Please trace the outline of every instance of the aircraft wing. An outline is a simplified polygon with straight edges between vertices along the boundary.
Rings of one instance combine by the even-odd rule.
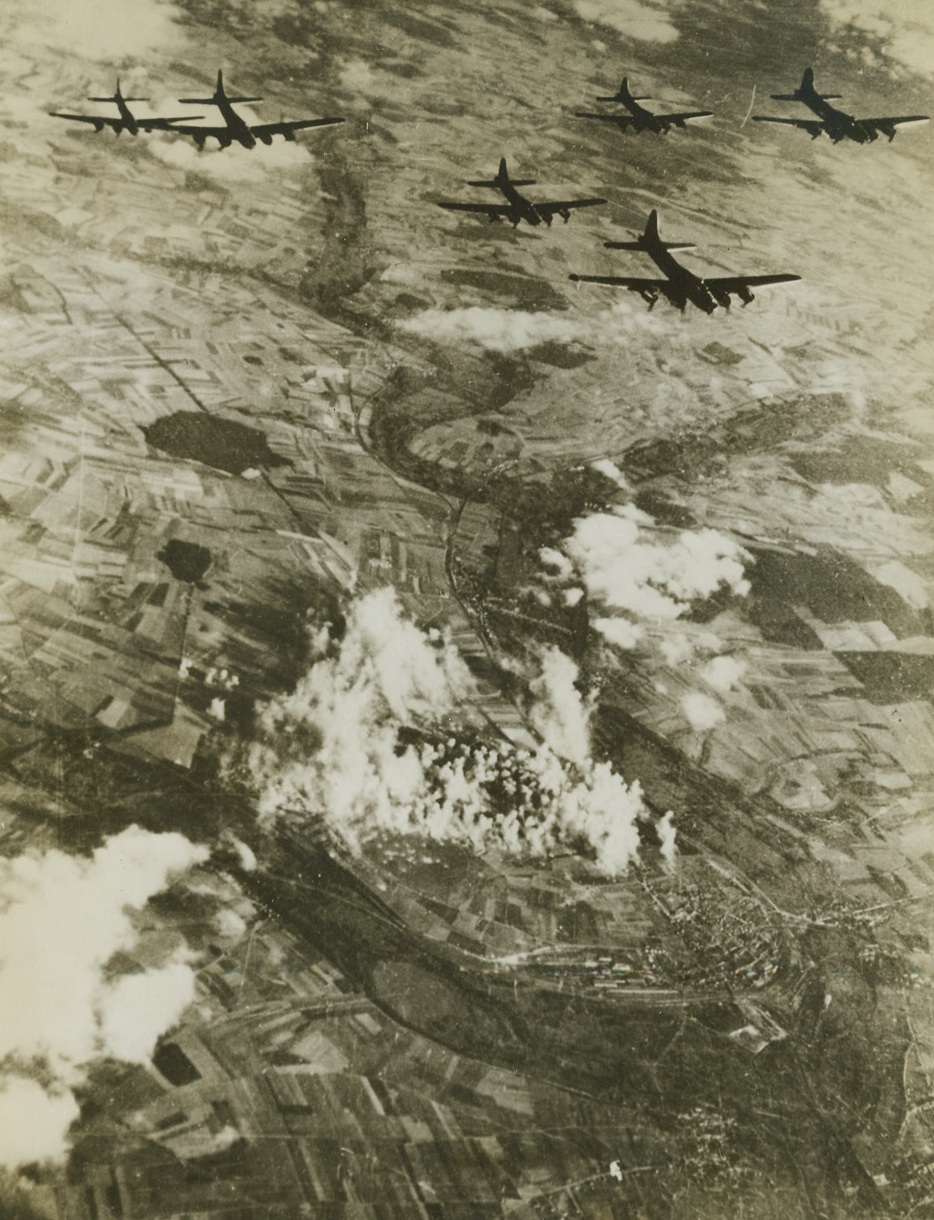
[[[570,274],[569,279],[576,282],[587,282],[622,287],[641,294],[650,293],[664,293],[671,285],[671,280],[665,279],[638,277],[587,275]]]
[[[745,301],[752,300],[751,288],[780,283],[798,281],[801,277],[795,274],[785,274],[714,277],[705,277],[703,282],[715,297],[736,295]]]
[[[858,120],[862,126],[870,126],[879,130],[884,134],[888,134],[894,127],[903,124],[917,123],[929,120],[929,116],[912,115],[912,116],[873,118]]]
[[[680,125],[689,120],[707,117],[712,117],[713,112],[682,112],[678,113],[667,113],[659,114],[654,117],[663,122]]]
[[[126,125],[123,119],[116,117],[93,116],[72,114],[60,112],[50,112],[52,117],[59,117],[66,120],[82,122],[92,124],[98,132],[106,126],[122,132]]]
[[[184,115],[175,117],[136,118],[137,126],[144,130],[180,130],[176,125],[194,119],[200,118],[201,116]]]
[[[512,215],[513,210],[511,205],[492,203],[487,204],[477,203],[438,201],[438,206],[447,210],[462,211],[487,215],[491,219],[497,219],[501,217]]]
[[[202,148],[207,137],[214,137],[223,147],[231,143],[230,129],[225,125],[221,126],[208,126],[179,123],[173,123],[168,130],[179,134],[192,136],[198,146]]]
[[[576,112],[575,117],[579,117],[598,120],[612,123],[624,130],[634,125],[635,121],[632,115],[598,113],[584,112]]]
[[[793,126],[808,131],[812,138],[817,138],[826,128],[826,124],[820,120],[799,119],[770,116],[763,116],[753,115],[753,121],[763,121]]]
[[[570,210],[604,204],[608,201],[602,198],[585,198],[575,200],[537,203],[533,205],[537,213],[548,222],[556,215],[563,216],[566,220]]]
[[[325,117],[325,118],[290,121],[282,121],[275,123],[255,125],[250,127],[251,133],[260,140],[268,139],[275,135],[281,135],[289,139],[295,131],[312,128],[343,123],[346,119],[337,117]]]

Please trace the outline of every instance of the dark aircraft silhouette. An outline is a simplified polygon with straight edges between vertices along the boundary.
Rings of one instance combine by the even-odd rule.
[[[656,114],[637,104],[646,98],[632,95],[628,85],[628,78],[624,77],[617,93],[613,96],[597,97],[597,101],[618,102],[625,106],[629,112],[629,115],[582,112],[577,112],[576,116],[615,124],[624,132],[631,130],[638,134],[645,130],[666,135],[672,127],[685,128],[687,120],[710,117],[713,112],[689,112]]]
[[[652,308],[661,295],[683,311],[689,301],[709,315],[718,307],[729,308],[731,295],[737,295],[744,305],[755,299],[750,288],[771,284],[795,281],[801,277],[791,274],[714,277],[701,278],[685,268],[672,257],[669,251],[694,248],[688,243],[664,242],[659,237],[657,212],[653,209],[648,218],[644,232],[634,241],[604,243],[607,248],[642,251],[647,254],[665,275],[665,279],[653,278],[581,275],[571,274],[570,280],[620,286],[639,294]]]
[[[224,90],[222,71],[218,70],[216,89],[213,97],[200,99],[188,98],[179,99],[182,104],[216,105],[224,121],[224,126],[194,125],[173,125],[172,130],[192,137],[199,149],[203,148],[208,137],[214,137],[223,149],[236,141],[247,149],[256,148],[257,141],[270,146],[275,135],[281,135],[288,141],[294,141],[296,131],[305,129],[343,123],[345,119],[334,117],[288,121],[266,124],[250,125],[233,110],[233,103],[260,102],[263,98],[253,97],[229,97]]]
[[[190,119],[190,115],[180,116],[176,118],[138,118],[130,111],[128,103],[149,100],[144,98],[127,98],[122,95],[118,78],[114,95],[110,97],[93,97],[86,99],[93,102],[112,102],[118,107],[118,117],[79,115],[60,112],[51,112],[52,116],[74,121],[92,124],[96,132],[101,132],[105,126],[112,128],[116,136],[125,130],[135,137],[140,131],[163,130],[172,130],[175,124]]]
[[[790,125],[806,130],[815,140],[825,131],[834,144],[848,138],[861,144],[875,141],[880,134],[885,134],[890,142],[895,138],[897,125],[927,121],[928,116],[917,115],[859,119],[830,105],[828,98],[836,99],[840,95],[822,95],[815,91],[813,70],[809,67],[804,71],[800,87],[794,93],[785,95],[771,95],[774,100],[801,102],[817,115],[819,119],[796,119],[773,116],[753,115],[754,120]]]
[[[471,181],[467,185],[500,190],[508,202],[504,204],[465,203],[441,201],[438,206],[450,210],[486,214],[491,222],[506,218],[516,228],[522,219],[534,227],[543,223],[550,226],[555,215],[560,215],[565,222],[569,221],[571,209],[600,205],[608,202],[601,198],[589,198],[556,202],[533,203],[520,194],[517,187],[534,185],[534,180],[510,179],[505,158],[501,158],[496,179]]]

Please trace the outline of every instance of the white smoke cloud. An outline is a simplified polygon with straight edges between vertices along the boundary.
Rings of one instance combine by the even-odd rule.
[[[676,841],[676,834],[673,822],[673,815],[670,811],[665,814],[656,827],[660,842],[660,851],[663,859],[668,868],[674,868],[677,852]]]
[[[590,463],[591,468],[617,484],[617,486],[624,490],[630,490],[628,482],[623,473],[619,468],[612,460],[604,458],[605,459],[599,459]]]
[[[215,926],[222,937],[230,939],[240,939],[247,932],[247,925],[244,919],[235,911],[228,908],[222,908],[215,917]]]
[[[692,659],[694,655],[694,644],[689,636],[682,634],[678,634],[665,637],[659,640],[659,649],[666,664],[673,667],[680,665]]]
[[[699,732],[710,730],[725,720],[725,713],[721,705],[705,693],[696,691],[686,694],[681,701],[681,708],[693,730]]]
[[[659,6],[646,4],[638,0],[575,0],[575,7],[582,20],[607,25],[634,40],[668,43],[678,39],[679,32],[666,15],[665,10]]]
[[[290,806],[323,812],[350,843],[371,827],[405,829],[409,811],[424,782],[416,748],[397,749],[399,723],[433,724],[454,708],[460,697],[473,689],[468,670],[450,645],[435,647],[414,625],[404,620],[392,590],[383,588],[357,601],[349,614],[345,637],[336,647],[326,636],[315,643],[317,658],[290,694],[267,705],[260,723],[268,744],[259,744],[253,751],[250,769],[266,778],[259,805],[261,817],[269,817]]]
[[[0,1076],[16,1094],[23,1069],[37,1062],[59,1082],[42,1103],[29,1091],[36,1122],[35,1150],[27,1159],[47,1155],[45,1148],[59,1146],[73,1114],[63,1087],[82,1080],[85,1064],[100,1054],[139,1060],[146,1058],[157,1036],[177,1019],[193,994],[193,973],[179,957],[160,970],[108,980],[103,969],[116,951],[132,949],[136,936],[128,908],[140,908],[175,875],[207,857],[207,852],[177,834],[152,834],[134,826],[109,839],[88,858],[78,858],[55,851],[0,861],[0,1059],[10,1064],[11,1077]],[[0,1161],[11,1165],[14,1154],[6,1151],[5,1128],[0,1125]],[[41,1117],[64,1120],[51,1128],[41,1125]]]
[[[8,0],[4,15],[8,24],[7,40],[12,35],[16,42],[42,46],[108,63],[155,49],[163,52],[182,43],[181,12],[176,5],[155,0],[44,0],[40,6],[29,0]]]
[[[164,967],[120,977],[107,986],[99,1002],[100,1040],[109,1055],[128,1062],[146,1063],[159,1036],[177,1023],[184,1011],[195,998],[195,973],[181,954]]]
[[[546,547],[539,550],[539,556],[542,562],[549,568],[554,569],[553,574],[549,574],[548,578],[558,580],[569,580],[574,574],[574,567],[570,560],[558,550]]]
[[[730,655],[721,655],[713,658],[699,670],[699,677],[716,691],[724,694],[736,687],[747,669],[746,662]]]
[[[223,150],[212,137],[207,140],[203,149],[198,149],[191,136],[153,133],[146,140],[146,150],[163,163],[186,172],[201,174],[222,183],[236,183],[262,180],[266,175],[305,169],[312,162],[309,150],[301,142],[286,142],[276,137],[271,145],[248,150],[235,142]],[[175,115],[186,109],[167,99],[156,112]],[[249,107],[239,106],[238,111],[250,125],[265,121],[253,113]],[[212,107],[206,107],[206,119],[195,126],[205,126],[222,123],[216,113],[212,116]]]
[[[590,753],[589,710],[575,684],[578,677],[578,668],[573,660],[554,647],[549,647],[542,654],[542,673],[530,683],[529,689],[535,700],[530,713],[532,724],[541,734],[551,749],[560,756],[581,766],[586,764]]]
[[[745,595],[750,587],[744,576],[743,560],[749,557],[733,540],[712,529],[676,532],[658,526],[650,516],[630,504],[576,519],[573,533],[561,543],[562,551],[543,547],[539,558],[557,573],[550,580],[569,579],[572,574],[583,583],[589,596],[606,608],[624,612],[625,616],[603,617],[594,622],[596,629],[620,648],[634,648],[641,636],[638,622],[669,623],[686,613],[693,599],[708,597],[725,585],[738,595]]]
[[[620,617],[601,617],[594,620],[592,626],[612,644],[622,650],[630,650],[636,647],[643,638],[643,629],[626,618]]]
[[[449,310],[430,309],[398,323],[401,329],[436,341],[450,343],[473,342],[489,350],[508,353],[536,346],[547,341],[570,343],[590,336],[590,327],[565,316],[540,312],[536,313],[476,306]]]
[[[571,770],[547,745],[534,753],[503,744],[461,745],[450,739],[440,747],[430,745],[422,753],[427,789],[413,812],[413,826],[436,839],[464,841],[480,854],[493,850],[539,858],[580,841],[593,853],[597,869],[611,877],[620,873],[639,855],[638,820],[647,814],[638,782],[629,785],[606,763],[589,762],[578,770]]]
[[[50,1092],[34,1080],[18,1075],[0,1077],[0,1165],[10,1170],[34,1161],[59,1161],[67,1153],[67,1131],[79,1115],[79,1107],[72,1093],[66,1090]]]
[[[453,647],[427,637],[403,618],[392,590],[381,590],[359,599],[348,613],[346,633],[340,643],[317,641],[317,658],[289,696],[274,701],[261,713],[261,740],[250,749],[246,768],[259,790],[260,814],[268,819],[287,813],[320,815],[352,850],[380,831],[415,833],[439,840],[463,842],[480,852],[492,850],[535,857],[582,843],[602,871],[613,876],[638,855],[637,820],[647,814],[638,783],[629,785],[605,763],[595,764],[589,756],[588,708],[574,686],[576,665],[553,649],[543,654],[541,674],[533,681],[533,718],[551,743],[534,752],[480,739],[468,703],[477,691]]]
[[[222,846],[230,850],[237,856],[240,866],[247,872],[254,872],[258,866],[257,856],[251,847],[238,838],[230,831],[226,830],[222,833],[220,842]]]
[[[884,54],[909,71],[927,77],[934,75],[934,14],[925,0],[901,0],[894,4],[889,0],[820,0],[820,7],[832,24],[844,31],[856,34],[860,40],[870,39],[877,40]],[[870,48],[864,45],[860,49],[860,59],[869,67],[878,66]]]

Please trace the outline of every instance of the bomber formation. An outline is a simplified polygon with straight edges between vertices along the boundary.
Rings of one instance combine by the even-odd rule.
[[[710,315],[719,307],[728,309],[734,296],[745,306],[754,299],[752,288],[800,280],[794,273],[699,276],[678,262],[671,251],[694,248],[688,243],[663,241],[659,234],[657,209],[652,209],[642,233],[632,240],[603,243],[607,248],[640,252],[649,257],[664,277],[569,274],[570,281],[621,287],[639,295],[652,309],[661,296],[683,312],[689,303]],[[341,117],[310,118],[252,125],[234,110],[234,105],[260,102],[262,98],[227,95],[220,69],[211,97],[178,99],[182,105],[215,106],[224,122],[212,125],[203,121],[203,116],[136,117],[128,103],[147,99],[123,97],[118,79],[114,95],[87,99],[115,104],[117,116],[85,115],[54,111],[52,116],[92,125],[97,133],[109,127],[116,135],[158,131],[192,138],[200,151],[213,138],[223,150],[235,142],[248,149],[270,144],[276,135],[293,142],[298,131],[344,123]],[[891,143],[899,126],[927,121],[929,116],[917,115],[857,118],[829,104],[840,95],[818,93],[812,68],[807,67],[799,87],[791,94],[771,94],[773,100],[801,102],[817,117],[809,119],[754,115],[752,120],[789,125],[807,131],[813,140],[826,133],[834,145],[846,139],[861,144],[874,142],[882,133]],[[550,226],[556,215],[567,223],[573,210],[603,205],[609,201],[597,196],[533,202],[518,189],[535,185],[534,179],[511,178],[504,156],[493,178],[467,181],[471,187],[498,191],[504,201],[437,201],[444,210],[484,215],[490,222],[509,221],[515,229],[522,221],[533,227]],[[686,130],[688,122],[712,117],[712,111],[654,112],[640,105],[647,97],[633,94],[626,76],[615,94],[598,96],[597,102],[620,104],[624,112],[576,112],[576,117],[611,124],[623,133],[667,135],[674,128]]]
[[[130,111],[128,103],[149,100],[144,98],[126,98],[122,96],[118,79],[113,97],[89,97],[89,101],[114,103],[118,108],[118,116],[81,115],[52,111],[53,117],[91,124],[98,133],[108,126],[117,136],[124,130],[135,136],[141,132],[166,131],[192,138],[199,149],[203,149],[208,138],[214,138],[223,149],[235,142],[250,150],[258,144],[271,145],[274,136],[280,135],[287,141],[294,141],[296,131],[344,123],[345,119],[338,117],[294,120],[265,124],[249,124],[233,108],[234,104],[256,103],[264,100],[259,97],[230,96],[225,92],[222,70],[218,70],[214,94],[208,98],[179,98],[181,104],[215,106],[219,111],[224,124],[212,125],[193,125],[204,116],[138,118]]]

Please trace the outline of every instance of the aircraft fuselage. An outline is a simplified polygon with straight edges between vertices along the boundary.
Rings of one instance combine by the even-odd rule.
[[[248,150],[257,147],[257,141],[245,120],[235,112],[231,104],[225,97],[221,96],[217,100],[216,104],[227,127],[229,138],[228,143],[235,140]]]
[[[499,189],[511,207],[511,213],[509,218],[514,227],[522,220],[532,226],[538,226],[542,224],[550,225],[550,217],[544,216],[536,209],[535,205],[518,191],[508,178],[499,178],[497,184]],[[562,213],[564,220],[568,217]]]
[[[499,189],[509,204],[512,210],[509,218],[515,227],[521,219],[533,226],[542,224],[542,219],[530,201],[520,194],[507,178],[499,181]]]
[[[875,141],[878,137],[878,133],[872,125],[862,122],[852,115],[833,106],[812,87],[798,90],[799,100],[825,122],[828,136],[835,143],[847,138],[862,144]],[[891,141],[895,133],[893,124],[891,132],[885,131]]]
[[[621,90],[617,100],[625,106],[634,121],[632,125],[637,133],[645,130],[660,134],[667,134],[671,124],[640,105],[638,101],[627,90],[625,93]]]
[[[122,129],[128,131],[132,136],[137,136],[141,130],[135,117],[130,110],[126,102],[118,93],[115,97],[115,100],[122,123]],[[115,128],[116,133],[119,134],[121,128]]]
[[[670,283],[661,290],[667,298],[682,311],[689,302],[708,314],[712,314],[720,304],[729,305],[729,301],[718,301],[702,279],[677,261],[663,243],[647,240],[644,235],[639,239],[639,244],[644,251],[667,278]]]

